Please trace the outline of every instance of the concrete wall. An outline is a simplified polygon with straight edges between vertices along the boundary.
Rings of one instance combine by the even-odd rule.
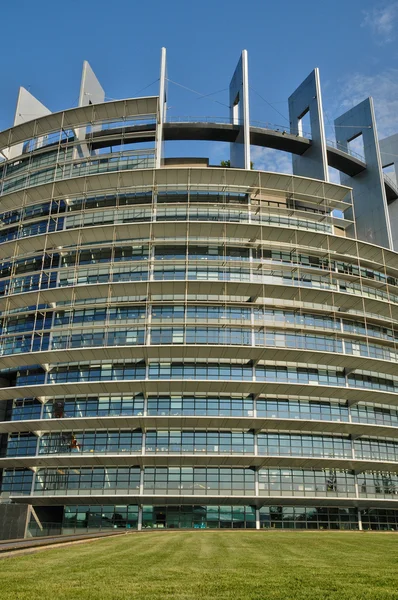
[[[395,183],[398,184],[398,134],[394,134],[379,141],[382,166],[385,167],[392,165],[394,166],[395,178]],[[398,199],[396,199],[388,206],[394,250],[398,251]],[[389,174],[389,177],[394,180],[394,175]]]
[[[26,534],[27,527],[30,517],[30,505],[20,504],[0,504],[0,540],[24,538]]]
[[[342,184],[353,188],[353,196],[357,236],[361,240],[389,248],[393,247],[389,213],[385,189],[373,102],[370,97],[335,120],[336,138],[339,149],[347,152],[349,142],[362,134],[366,166],[366,170],[353,177],[341,173],[340,178]]]
[[[307,136],[309,132],[312,139],[312,143],[310,147],[302,156],[292,155],[293,167],[293,174],[328,181],[328,168],[326,148],[326,141],[324,125],[319,69],[315,68],[311,73],[289,98],[289,114],[291,134]],[[303,117],[309,111],[310,123],[310,132],[302,131],[301,121]]]
[[[393,245],[393,249],[398,252],[398,199],[392,202],[388,207],[392,234]]]

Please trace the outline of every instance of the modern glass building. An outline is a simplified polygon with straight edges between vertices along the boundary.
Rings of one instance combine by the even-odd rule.
[[[398,255],[395,251],[398,186],[382,174],[395,140],[378,141],[370,99],[336,120],[337,144],[325,140],[318,70],[314,71],[289,99],[291,128],[283,132],[249,123],[247,53],[242,54],[230,87],[231,118],[226,122],[192,121],[165,122],[166,68],[163,50],[159,96],[104,102],[103,91],[87,62],[84,66],[79,107],[53,114],[21,88],[14,127],[0,133],[0,256],[0,374],[1,506],[12,503],[26,512],[31,532],[93,530],[115,527],[148,528],[249,528],[398,529]],[[210,166],[205,159],[165,157],[164,140],[221,140],[231,145],[230,167]],[[269,147],[293,154],[293,175],[251,169],[250,146]],[[350,155],[350,138],[364,136],[365,157]],[[328,166],[341,170],[342,184],[329,183]],[[306,113],[310,113],[310,135],[301,130]],[[349,122],[362,122],[363,132],[354,131]]]

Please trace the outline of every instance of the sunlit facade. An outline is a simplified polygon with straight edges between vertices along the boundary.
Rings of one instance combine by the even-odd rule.
[[[163,122],[161,96],[92,103],[23,122],[0,134],[3,160],[0,164],[0,311],[1,501],[32,506],[30,533],[115,528],[222,528],[398,529],[398,259],[393,249],[361,239],[356,233],[352,186],[333,184],[322,178],[259,171],[236,164],[226,169],[193,159],[169,159],[161,153],[165,139],[219,139],[221,130],[229,143],[240,124]],[[278,132],[253,126],[250,140],[264,146],[272,138],[299,148],[303,160],[309,137]],[[330,147],[330,155],[348,165],[358,159]],[[394,194],[394,186],[387,182],[387,194]]]

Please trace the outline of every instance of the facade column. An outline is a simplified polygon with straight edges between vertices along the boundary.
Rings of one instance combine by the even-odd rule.
[[[251,324],[251,343],[252,347],[255,347],[256,343],[255,335],[254,322],[254,308],[252,307],[250,308]],[[253,265],[252,264],[253,260],[252,249],[250,249],[250,270],[252,274],[253,269]]]
[[[40,445],[40,441],[42,434],[37,432],[35,432],[37,437],[36,445],[36,449],[35,454],[37,456],[39,455]]]
[[[243,50],[229,87],[230,120],[232,124],[239,126],[239,132],[235,142],[230,143],[230,166],[234,168],[241,168],[250,170],[251,166],[250,149],[250,128],[249,103],[248,55],[246,50]]]
[[[139,492],[140,496],[142,496],[144,491],[144,470],[145,469],[141,468],[140,473],[140,485]]]
[[[260,530],[260,510],[256,508],[255,515],[256,513],[256,530]]]
[[[253,418],[257,418],[257,396],[252,395],[253,403]]]
[[[359,531],[361,531],[363,530],[362,519],[361,512],[359,508],[358,508],[357,512],[358,516],[358,527]]]
[[[166,52],[166,48],[162,47],[161,51],[161,55],[159,85],[159,103],[156,130],[156,162],[155,164],[156,168],[160,168],[162,164],[164,157],[163,125],[166,120],[167,106],[167,75]]]
[[[355,440],[353,436],[351,435],[350,434],[351,447],[352,459],[354,460],[356,459],[355,448]]]
[[[142,505],[139,505],[138,510],[138,516],[137,527],[138,531],[140,531],[142,530],[143,512]]]
[[[32,482],[31,486],[31,490],[30,495],[33,496],[34,494],[35,488],[36,476],[37,468],[35,467],[32,469],[33,473]]]
[[[355,494],[357,499],[359,499],[359,490],[357,474],[358,473],[354,472],[355,490]],[[361,532],[363,528],[362,523],[362,521],[361,512],[359,508],[357,510],[358,528]]]
[[[148,260],[148,277],[150,281],[153,281],[154,277],[154,267],[155,255],[154,253],[155,249],[153,244],[150,244]]]

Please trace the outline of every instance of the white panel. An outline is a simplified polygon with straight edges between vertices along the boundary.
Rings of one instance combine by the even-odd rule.
[[[80,90],[79,101],[78,106],[80,107],[92,104],[103,103],[105,100],[105,93],[90,65],[87,61],[83,61],[83,66]]]
[[[51,114],[51,111],[32,95],[29,91],[20,86],[14,120],[14,126]],[[23,150],[23,143],[11,147],[7,152],[3,152],[10,160],[22,154]],[[37,148],[44,143],[45,136],[38,141]]]
[[[88,61],[84,61],[83,65],[80,90],[78,107],[81,107],[105,102],[105,93],[90,65]],[[84,127],[75,129],[76,138],[82,141],[82,144],[74,148],[74,158],[81,158],[90,154],[87,144],[84,141],[86,134],[86,127]],[[101,128],[98,126],[93,126],[92,130],[95,131]]]

